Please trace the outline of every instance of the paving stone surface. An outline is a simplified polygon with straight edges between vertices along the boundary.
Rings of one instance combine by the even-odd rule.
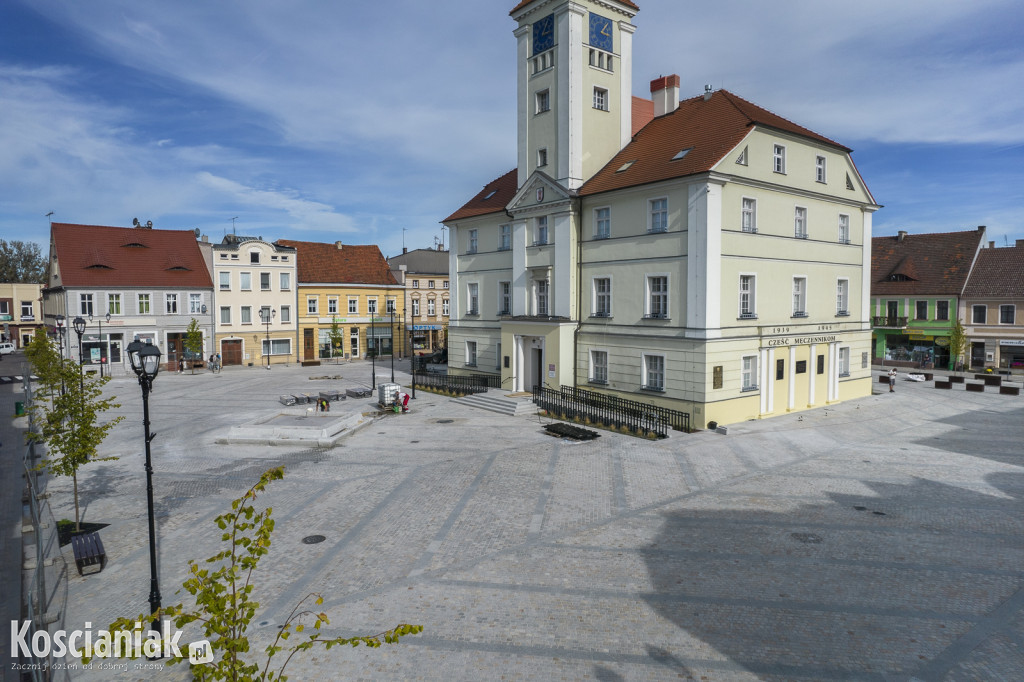
[[[161,589],[165,603],[178,602],[189,558],[203,559],[221,548],[213,521],[269,467],[284,464],[287,473],[259,501],[274,508],[274,541],[254,580],[260,607],[251,633],[255,651],[267,645],[297,600],[320,591],[332,620],[326,635],[372,634],[405,621],[422,624],[425,632],[377,650],[343,648],[298,655],[287,667],[292,680],[1018,680],[1024,678],[1024,398],[933,389],[930,383],[899,383],[896,391],[803,413],[730,426],[728,435],[704,432],[651,442],[605,432],[594,442],[579,444],[549,437],[537,416],[506,417],[420,391],[409,415],[385,414],[329,450],[215,443],[230,427],[275,414],[278,394],[369,386],[371,365],[358,362],[328,368],[227,369],[221,374],[158,376],[151,402]],[[103,448],[120,459],[86,466],[78,479],[86,520],[111,524],[102,533],[110,563],[100,575],[69,575],[64,627],[99,626],[147,608],[149,577],[140,395],[137,383],[122,376],[109,384],[125,416]],[[187,663],[162,671],[69,670],[66,679],[189,679]],[[58,517],[72,515],[69,480],[50,481],[51,503]],[[349,399],[332,409],[371,411],[371,399]],[[322,544],[302,544],[303,536],[325,535]],[[343,379],[310,380],[328,373]]]

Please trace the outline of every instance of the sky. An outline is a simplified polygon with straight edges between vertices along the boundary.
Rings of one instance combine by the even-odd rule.
[[[347,3],[322,0],[177,0],[173,3],[112,0],[5,0],[0,3],[0,238],[34,241],[48,251],[48,221],[131,227],[133,217],[163,229],[198,229],[216,242],[229,232],[266,238],[378,244],[386,256],[449,241],[439,222],[516,164],[515,23],[508,14],[516,1],[471,0]],[[649,81],[662,75],[679,74],[682,99],[702,93],[706,83],[734,93],[854,149],[853,158],[881,208],[874,216],[875,235],[970,230],[984,224],[999,247],[1024,238],[1024,17],[1020,0],[862,0],[854,4],[799,0],[720,0],[708,3],[637,0],[632,94],[649,97]]]

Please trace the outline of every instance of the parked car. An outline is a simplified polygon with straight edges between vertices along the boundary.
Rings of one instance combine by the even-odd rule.
[[[3,355],[13,353],[17,350],[15,344],[8,342],[4,343],[0,343],[0,355]]]
[[[422,352],[418,355],[425,363],[446,364],[448,360],[448,353],[447,349],[437,349],[427,353]]]

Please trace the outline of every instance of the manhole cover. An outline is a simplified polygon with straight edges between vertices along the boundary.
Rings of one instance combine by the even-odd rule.
[[[303,538],[302,541],[303,544],[317,544],[326,540],[325,536],[321,535],[311,535]]]
[[[799,542],[807,544],[816,544],[822,542],[822,538],[816,534],[810,533],[792,533],[791,537]]]
[[[417,440],[414,440],[410,441],[410,443],[418,443],[421,441]]]
[[[453,423],[454,420],[450,419],[439,419],[435,421],[437,422],[435,423],[444,424]]]

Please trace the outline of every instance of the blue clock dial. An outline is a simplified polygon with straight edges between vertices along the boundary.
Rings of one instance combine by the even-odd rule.
[[[538,54],[554,47],[554,16],[551,14],[540,19],[533,24],[533,56]]]
[[[597,14],[591,13],[589,23],[589,42],[592,47],[610,52],[613,52],[613,29],[611,20]]]

